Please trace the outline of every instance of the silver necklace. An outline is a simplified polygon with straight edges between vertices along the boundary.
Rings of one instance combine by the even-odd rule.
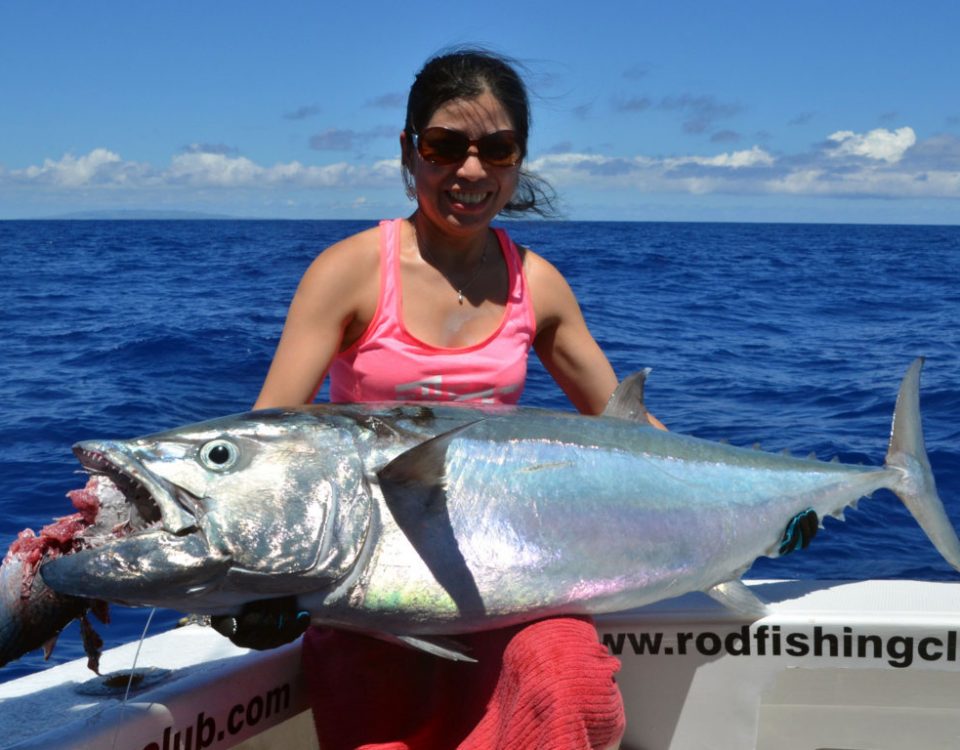
[[[468,289],[473,282],[477,279],[485,264],[487,253],[487,246],[488,242],[485,241],[481,256],[475,269],[468,281],[458,287],[451,279],[447,272],[441,269],[440,265],[426,246],[421,248],[427,259],[444,277],[456,289],[458,297],[458,303],[462,306],[464,298],[464,291]]]

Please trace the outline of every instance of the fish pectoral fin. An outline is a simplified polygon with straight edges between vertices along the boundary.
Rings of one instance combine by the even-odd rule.
[[[400,635],[394,635],[387,638],[387,640],[394,640],[408,647],[422,651],[444,659],[455,661],[477,663],[475,659],[466,654],[467,648],[462,644],[450,638]]]
[[[754,618],[758,618],[767,615],[767,605],[761,600],[740,580],[731,580],[713,586],[705,592],[712,598],[726,607],[740,614]]]
[[[647,411],[644,401],[644,389],[645,379],[652,369],[646,368],[625,378],[618,386],[608,402],[603,412],[603,416],[614,417],[648,423]]]
[[[449,513],[445,482],[446,452],[450,442],[465,429],[477,422],[472,422],[423,443],[401,454],[377,473],[385,503],[395,522],[437,581],[462,613],[479,613],[484,611],[484,604],[478,586],[460,547]]]
[[[445,461],[447,449],[452,441],[464,431],[482,420],[475,420],[427,440],[397,456],[376,473],[382,485],[417,486],[442,486],[445,476]]]

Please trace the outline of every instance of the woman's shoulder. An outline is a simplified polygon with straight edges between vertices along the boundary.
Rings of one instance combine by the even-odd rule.
[[[551,262],[531,249],[517,245],[522,259],[525,276],[529,285],[534,292],[538,290],[545,293],[557,290],[565,290],[569,287],[561,271]]]
[[[559,269],[547,259],[530,249],[521,248],[525,276],[538,325],[538,330],[545,329],[570,315],[570,313],[578,308],[577,300],[569,284]]]
[[[337,242],[321,251],[311,263],[304,275],[302,283],[309,286],[331,281],[338,284],[349,283],[368,277],[371,273],[375,273],[379,267],[379,227],[372,227]]]
[[[547,260],[542,256],[530,248],[516,244],[518,251],[523,259],[525,271],[534,271],[551,270],[556,271],[555,267]]]
[[[379,256],[379,244],[380,230],[379,226],[375,226],[345,238],[324,249],[318,256],[316,260],[326,257],[331,258],[335,261],[363,262],[365,260],[377,260]]]

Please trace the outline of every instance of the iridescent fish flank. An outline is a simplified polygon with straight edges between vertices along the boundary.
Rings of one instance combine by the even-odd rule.
[[[910,367],[901,386],[885,465],[874,468],[800,459],[710,442],[646,427],[642,397],[644,372],[622,383],[602,418],[523,408],[323,405],[234,416],[132,440],[83,442],[74,449],[84,466],[121,488],[134,510],[156,522],[43,565],[42,576],[56,592],[131,605],[168,607],[195,613],[226,614],[253,600],[293,595],[316,622],[424,644],[433,636],[480,630],[555,614],[615,612],[693,591],[704,591],[751,617],[763,610],[738,579],[759,555],[776,556],[787,522],[809,508],[821,517],[842,515],[844,508],[882,487],[896,492],[949,563],[960,569],[960,543],[936,493],[919,426],[919,360]]]

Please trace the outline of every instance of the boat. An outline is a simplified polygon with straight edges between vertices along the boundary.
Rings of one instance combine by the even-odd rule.
[[[890,580],[838,581],[746,581],[751,590],[770,605],[763,619],[747,621],[698,592],[631,611],[596,617],[601,641],[623,661],[618,677],[628,719],[621,750],[905,750],[957,750],[960,742],[960,585],[948,582]],[[210,628],[193,624],[106,651],[101,660],[102,677],[95,676],[80,659],[0,685],[0,747],[18,749],[135,750],[266,749],[319,750],[303,688],[297,642],[266,652],[239,649]]]

